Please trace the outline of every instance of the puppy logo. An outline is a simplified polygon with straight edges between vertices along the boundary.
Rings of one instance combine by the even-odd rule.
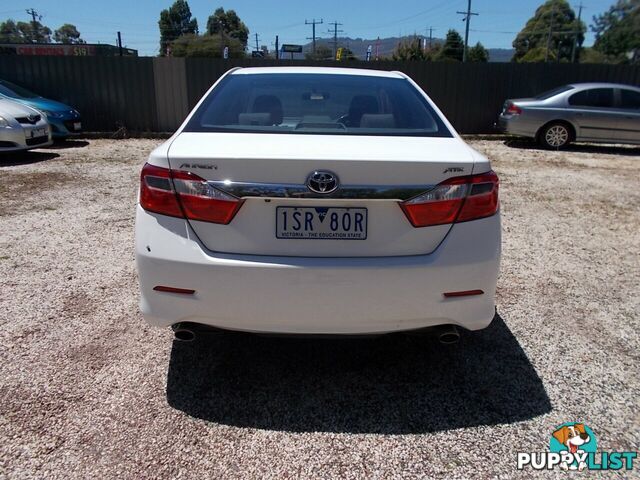
[[[572,461],[563,461],[559,466],[565,470],[576,470],[580,471],[584,470],[587,465],[586,461],[589,452],[595,452],[597,447],[595,436],[588,426],[583,423],[565,423],[554,431],[550,442],[550,450],[553,452],[570,452]]]

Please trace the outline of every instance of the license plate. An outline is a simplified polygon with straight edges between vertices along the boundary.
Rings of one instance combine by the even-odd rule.
[[[45,136],[47,135],[47,129],[45,128],[40,128],[38,129],[32,129],[30,133],[31,138],[33,138]]]
[[[74,130],[76,131],[81,130],[81,122],[74,122],[73,125]]]
[[[276,207],[276,237],[280,239],[308,239],[363,240],[367,239],[367,208],[319,207]]]

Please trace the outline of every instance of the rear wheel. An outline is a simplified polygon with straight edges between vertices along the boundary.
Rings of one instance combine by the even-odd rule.
[[[552,123],[544,127],[539,134],[539,141],[543,147],[551,149],[559,149],[568,145],[572,138],[572,133],[570,127],[564,123],[556,122],[558,123]]]

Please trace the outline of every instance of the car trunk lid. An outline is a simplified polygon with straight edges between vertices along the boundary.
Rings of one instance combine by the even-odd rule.
[[[171,169],[192,173],[211,182],[217,188],[242,198],[244,202],[232,221],[226,225],[193,220],[189,220],[194,231],[209,250],[226,253],[323,257],[345,257],[414,255],[431,253],[448,234],[451,224],[414,228],[399,206],[399,201],[412,197],[451,177],[473,174],[473,157],[469,148],[458,138],[333,135],[229,133],[192,133],[186,132],[174,139],[169,151],[169,161]],[[282,236],[282,219],[297,211],[302,215],[339,216],[339,221],[353,223],[359,218],[365,231],[353,238],[327,236],[298,238]],[[309,175],[317,171],[333,172],[340,181],[336,192],[327,195],[311,193],[306,185]],[[327,227],[323,220],[314,217],[314,224]]]

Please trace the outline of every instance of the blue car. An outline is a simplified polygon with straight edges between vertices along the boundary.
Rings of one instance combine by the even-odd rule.
[[[0,98],[7,98],[32,107],[44,113],[51,127],[53,138],[62,139],[81,132],[82,128],[80,113],[73,108],[57,101],[45,98],[24,88],[7,81],[0,79]]]

